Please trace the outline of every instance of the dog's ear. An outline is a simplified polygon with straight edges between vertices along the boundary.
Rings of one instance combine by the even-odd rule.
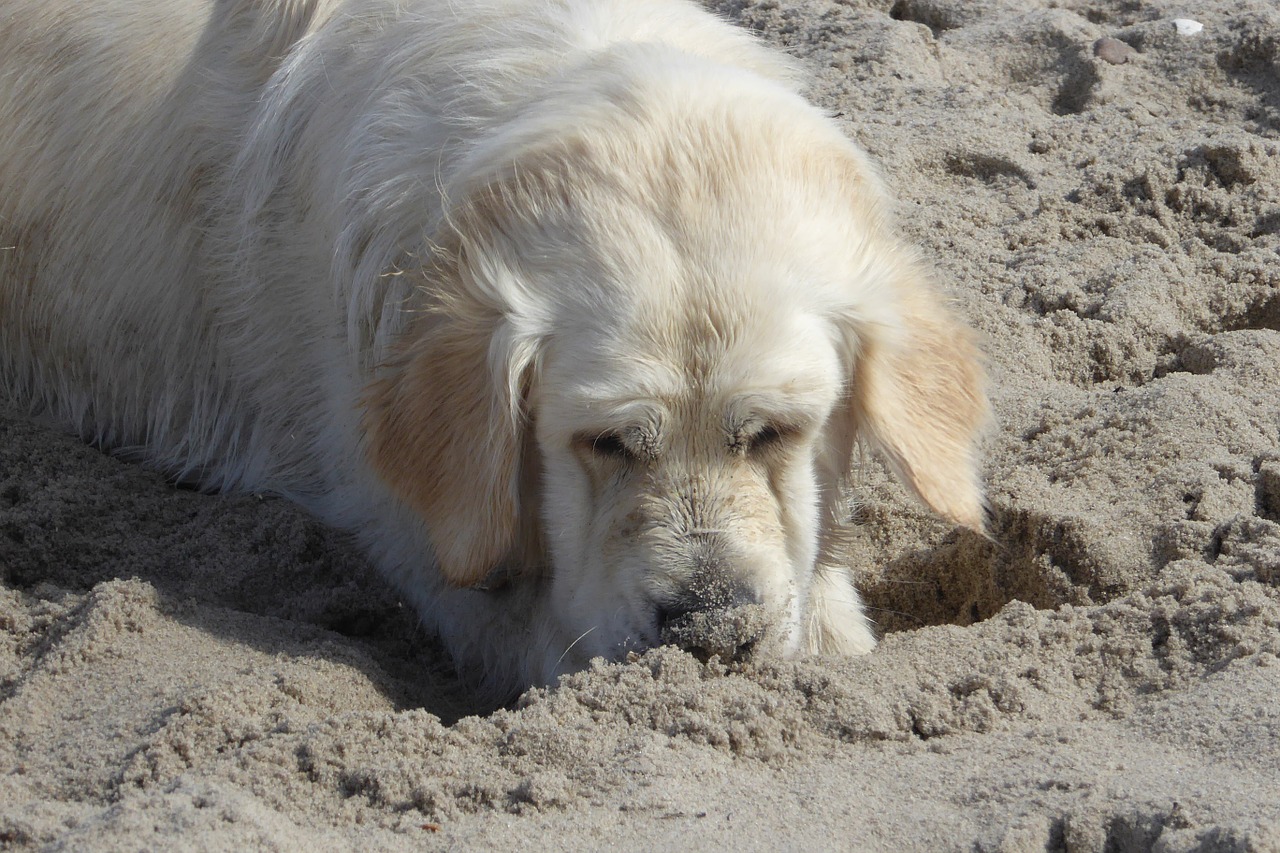
[[[536,343],[514,333],[513,310],[502,295],[515,274],[505,266],[501,249],[488,243],[502,201],[491,188],[475,193],[457,210],[452,235],[436,253],[437,262],[421,274],[427,278],[419,292],[426,301],[401,334],[398,349],[366,394],[364,420],[368,456],[375,471],[424,522],[441,572],[447,581],[458,586],[477,585],[508,560],[527,561],[536,547],[536,496],[523,494],[532,486],[529,468],[533,457],[526,404],[536,359]]]
[[[509,400],[512,384],[491,361],[492,329],[446,316],[433,323],[415,322],[407,333],[408,343],[369,390],[364,418],[368,455],[375,471],[424,521],[441,572],[447,581],[460,587],[478,584],[510,555],[518,539],[523,432],[518,403]]]
[[[527,404],[535,378],[543,334],[531,317],[540,311],[522,284],[520,253],[510,244],[511,235],[529,231],[528,216],[545,208],[549,197],[535,158],[526,152],[518,171],[507,156],[496,158],[501,165],[489,174],[480,166],[461,170],[476,177],[447,194],[458,199],[432,243],[434,263],[422,271],[417,304],[403,309],[414,315],[400,335],[398,348],[366,393],[363,423],[368,457],[375,471],[424,522],[442,576],[455,586],[477,586],[497,568],[532,568],[543,555],[537,491],[539,463]]]
[[[986,507],[977,452],[982,433],[990,418],[983,363],[972,332],[957,320],[926,280],[917,263],[899,258],[893,265],[890,291],[896,301],[896,323],[865,323],[855,329],[849,390],[850,424],[858,436],[883,454],[894,473],[929,507],[947,519],[983,533],[986,527]]]

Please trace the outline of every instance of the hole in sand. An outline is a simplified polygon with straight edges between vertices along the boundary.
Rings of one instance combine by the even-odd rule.
[[[912,22],[924,25],[929,28],[935,37],[945,31],[959,27],[962,23],[958,18],[955,10],[945,5],[929,0],[897,0],[890,9],[890,17],[895,20]]]
[[[1102,568],[1104,562],[1091,548],[1089,532],[1078,524],[1025,511],[993,508],[990,540],[967,530],[952,531],[934,546],[906,552],[891,561],[875,577],[861,581],[860,588],[872,618],[884,633],[936,625],[969,625],[989,618],[1016,599],[1040,609],[1053,609],[1065,604],[1086,604],[1106,601],[1123,591],[1108,579]]]
[[[944,169],[950,174],[960,177],[975,179],[992,186],[1011,181],[1021,183],[1031,189],[1035,189],[1035,181],[1022,167],[1010,160],[1001,156],[969,151],[949,153],[943,160]]]
[[[1077,63],[1060,84],[1051,104],[1052,113],[1061,116],[1074,115],[1084,112],[1090,105],[1094,89],[1099,83],[1100,79],[1093,65],[1086,63]]]

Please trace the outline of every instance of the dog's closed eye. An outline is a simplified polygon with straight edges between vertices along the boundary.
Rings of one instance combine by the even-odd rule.
[[[629,448],[621,435],[614,432],[604,432],[590,439],[589,445],[592,454],[599,457],[617,460],[632,460],[636,454]]]
[[[620,431],[606,430],[599,432],[585,432],[574,436],[573,444],[581,455],[592,462],[616,465],[640,461],[646,455],[644,445]]]
[[[780,426],[772,424],[767,424],[748,439],[748,450],[755,453],[767,451],[774,448],[783,443],[788,431]]]
[[[754,456],[767,454],[783,447],[796,431],[793,427],[774,423],[765,423],[754,427],[744,427],[737,430],[731,435],[729,442],[729,451],[742,455]]]

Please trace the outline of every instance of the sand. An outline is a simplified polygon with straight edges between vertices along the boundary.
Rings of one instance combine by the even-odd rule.
[[[1270,0],[848,0],[719,0],[718,10],[804,60],[815,76],[811,94],[882,162],[904,229],[923,249],[958,308],[984,336],[998,421],[986,446],[994,541],[949,529],[911,501],[872,458],[860,464],[860,522],[848,550],[886,639],[868,658],[722,665],[661,648],[623,665],[599,666],[491,714],[473,704],[433,642],[345,540],[278,499],[195,494],[6,408],[0,418],[0,847],[91,849],[649,849],[1280,850],[1280,12]],[[1180,16],[1204,23],[1197,35],[1178,34]]]

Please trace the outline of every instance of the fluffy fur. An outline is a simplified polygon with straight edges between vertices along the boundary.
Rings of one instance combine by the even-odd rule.
[[[922,500],[946,518],[979,530],[984,520],[974,447],[988,411],[972,338],[940,303],[883,210],[883,191],[864,155],[798,93],[789,63],[694,5],[677,0],[8,0],[0,8],[0,388],[95,440],[204,487],[280,493],[356,536],[467,671],[499,694],[659,642],[671,625],[693,613],[715,621],[744,606],[765,613],[766,634],[781,651],[864,653],[875,643],[847,571],[823,557],[842,515],[844,483],[859,438],[877,449]]]

